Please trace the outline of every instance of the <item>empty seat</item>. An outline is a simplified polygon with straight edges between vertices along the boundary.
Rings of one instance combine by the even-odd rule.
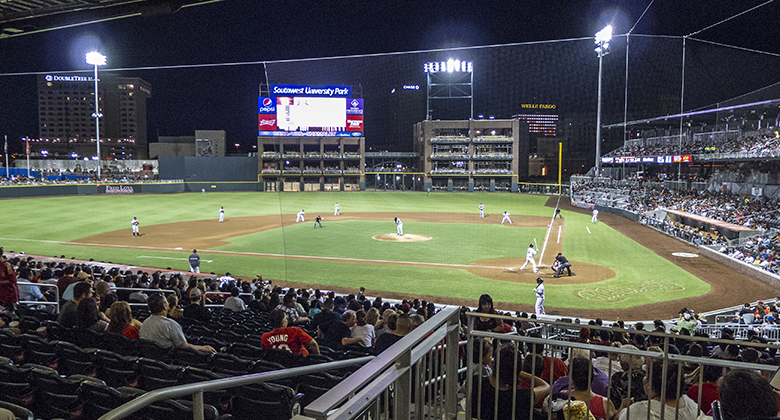
[[[236,388],[235,396],[233,400],[233,416],[243,419],[257,418],[257,413],[263,413],[263,420],[288,420],[292,417],[301,413],[301,407],[299,399],[291,388],[280,385],[265,383],[260,383],[249,386]]]
[[[45,342],[37,338],[31,338],[26,342],[25,357],[26,363],[32,363],[49,367],[56,370],[59,370],[59,357],[57,353],[56,342]]]
[[[34,420],[34,416],[32,412],[28,409],[19,405],[18,405],[3,401],[0,401],[0,407],[11,411],[14,416],[19,420]]]
[[[218,353],[212,357],[212,361],[210,365],[212,371],[233,376],[245,375],[254,371],[255,362],[251,360],[241,358],[232,354]]]
[[[172,366],[157,360],[145,358],[140,358],[138,362],[141,375],[140,384],[142,389],[146,391],[151,391],[156,389],[174,386],[180,383],[183,378],[183,368],[179,366]]]
[[[90,420],[97,419],[103,415],[116,408],[145,393],[145,391],[129,388],[114,388],[107,385],[94,382],[85,382],[81,384],[81,399],[84,403],[84,414],[85,418]],[[126,418],[132,419],[141,417],[132,415]]]
[[[214,406],[218,409],[220,413],[227,413],[231,407],[232,395],[230,390],[223,389],[214,391],[204,392],[204,402]],[[184,383],[194,383],[226,378],[228,375],[218,373],[203,369],[192,367],[188,367],[184,369]]]
[[[103,348],[122,355],[129,356],[138,356],[138,349],[136,345],[136,340],[133,340],[121,334],[105,333],[104,339]]]
[[[138,362],[139,358],[134,356],[126,356],[106,350],[100,350],[95,353],[95,363],[98,369],[98,377],[112,387],[126,387],[139,388],[140,372]]]
[[[141,357],[162,361],[168,364],[171,360],[171,349],[161,346],[153,341],[142,339],[138,339],[136,344]]]
[[[141,412],[142,418],[150,420],[157,420],[161,419],[172,420],[191,420],[193,417],[192,403],[185,400],[162,400],[154,403],[142,409]],[[217,409],[213,406],[204,403],[203,408],[205,420],[217,420],[219,416]],[[257,417],[258,413],[255,413],[255,418]]]
[[[172,352],[172,364],[183,366],[191,366],[201,368],[207,368],[211,360],[211,354],[208,352],[199,351],[189,347],[175,347]]]
[[[95,376],[97,372],[94,355],[96,351],[95,349],[88,350],[71,343],[59,341],[56,346],[59,359],[59,374],[67,376],[77,374],[91,376]]]
[[[263,358],[265,355],[265,350],[259,347],[244,343],[234,343],[228,350],[229,353],[246,359],[257,360]]]

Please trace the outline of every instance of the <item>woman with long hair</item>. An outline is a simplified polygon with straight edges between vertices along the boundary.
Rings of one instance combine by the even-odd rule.
[[[474,326],[475,330],[482,331],[504,332],[504,324],[502,320],[496,318],[482,317],[478,317],[475,319]],[[479,299],[479,306],[476,311],[477,313],[492,314],[498,314],[494,308],[491,296],[487,294],[482,294]]]
[[[131,339],[139,339],[139,330],[141,323],[133,318],[129,304],[124,301],[116,301],[111,307],[109,313],[110,322],[108,328],[108,333],[121,334]]]
[[[105,332],[108,326],[108,323],[102,319],[95,299],[90,297],[91,298],[85,298],[80,301],[77,307],[77,326],[82,329],[88,329],[97,332]]]

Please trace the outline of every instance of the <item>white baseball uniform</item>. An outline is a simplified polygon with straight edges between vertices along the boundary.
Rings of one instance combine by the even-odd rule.
[[[340,207],[338,203],[337,202],[334,206],[334,216],[338,216],[340,211]]]
[[[512,223],[512,222],[510,218],[510,214],[509,213],[505,211],[503,214],[503,218],[502,219],[501,224],[504,224],[505,221],[508,221],[511,225]]]
[[[544,311],[543,303],[545,299],[544,289],[544,285],[540,282],[537,287],[532,290],[536,293],[535,314],[540,315],[545,314],[545,309]]]
[[[136,236],[140,236],[139,229],[139,222],[135,217],[131,222],[132,232],[134,237]]]
[[[296,214],[296,223],[305,221],[304,216],[304,210],[302,210]]]
[[[597,217],[599,212],[598,210],[594,208],[592,214],[592,218],[591,222],[593,223],[597,223]]]
[[[224,220],[224,215],[225,213],[224,208],[221,208],[219,211],[219,222],[223,222]]]
[[[479,205],[479,210],[480,218],[484,218],[484,205],[482,204]]]
[[[521,266],[520,270],[524,270],[524,268],[528,265],[529,261],[532,264],[534,273],[537,273],[538,271],[536,263],[534,259],[534,257],[538,251],[532,247],[527,248],[527,254],[525,263]]]
[[[402,236],[403,236],[403,224],[400,218],[396,218],[395,221],[397,225],[397,235]]]

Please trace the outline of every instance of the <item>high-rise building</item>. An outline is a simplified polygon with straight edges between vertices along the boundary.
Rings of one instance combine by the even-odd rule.
[[[30,139],[31,153],[54,157],[91,157],[96,155],[95,134],[95,105],[94,78],[89,76],[47,74],[38,76],[39,139]],[[151,84],[139,78],[121,77],[100,74],[98,87],[99,93],[101,155],[101,159],[145,159],[148,155],[147,128],[147,111],[146,102],[151,96]]]

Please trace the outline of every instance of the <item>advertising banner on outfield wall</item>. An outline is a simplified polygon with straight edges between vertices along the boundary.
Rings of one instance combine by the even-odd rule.
[[[127,194],[142,193],[142,184],[125,185],[109,184],[108,185],[98,184],[97,187],[97,194],[107,194],[112,195]]]

